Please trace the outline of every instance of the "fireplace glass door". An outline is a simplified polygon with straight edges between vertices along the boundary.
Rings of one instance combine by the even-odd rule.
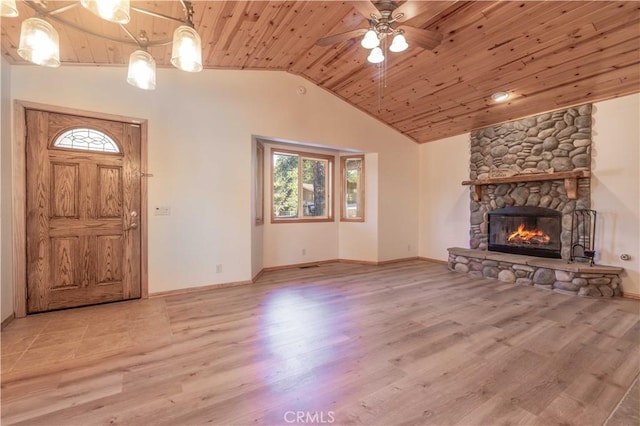
[[[488,246],[489,250],[517,254],[523,254],[542,257],[555,258],[561,258],[561,241],[560,237],[562,225],[561,220],[561,213],[555,210],[537,207],[509,207],[489,212],[489,237]]]

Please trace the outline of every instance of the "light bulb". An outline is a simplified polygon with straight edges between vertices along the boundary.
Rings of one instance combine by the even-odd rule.
[[[177,68],[189,72],[200,72],[203,68],[202,64],[201,39],[197,32],[189,26],[184,25],[177,28],[174,32],[173,41],[171,63]]]
[[[390,51],[396,53],[401,52],[407,49],[408,45],[404,36],[402,33],[399,33],[394,36],[392,43],[389,48]]]
[[[123,24],[130,22],[130,0],[81,0],[82,5],[93,13],[108,21]]]
[[[381,48],[380,47],[376,47],[372,49],[370,54],[367,59],[370,63],[374,63],[375,64],[380,63],[384,61],[384,56]]]
[[[502,102],[506,101],[510,97],[509,93],[503,91],[499,91],[492,94],[491,97],[495,102]]]
[[[370,29],[366,33],[361,42],[361,44],[364,48],[371,49],[372,49],[379,46],[380,42],[380,41],[376,32],[375,31]]]
[[[59,41],[58,34],[54,28],[47,22],[39,18],[33,17],[22,22],[18,54],[24,59],[38,65],[50,67],[57,67],[60,65],[59,52]]]
[[[146,90],[154,90],[156,87],[156,64],[154,59],[148,52],[141,50],[137,50],[130,55],[127,79],[128,83],[135,87]]]

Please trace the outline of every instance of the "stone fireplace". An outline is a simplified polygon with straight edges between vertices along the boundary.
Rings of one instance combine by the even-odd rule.
[[[575,194],[568,193],[565,179],[542,180],[551,176],[575,172],[590,172],[591,160],[591,104],[544,114],[471,132],[470,161],[470,181],[492,180],[491,175],[508,175],[515,182],[497,182],[484,185],[481,197],[472,198],[478,193],[473,191],[470,206],[470,248],[485,250],[489,249],[489,213],[497,209],[508,207],[536,207],[549,209],[561,214],[560,251],[561,258],[568,260],[570,256],[571,236],[571,217],[575,209],[590,209],[590,177],[576,179]]]
[[[595,267],[582,263],[570,263],[574,211],[590,208],[591,180],[591,138],[592,106],[588,104],[530,117],[478,130],[471,132],[469,178],[463,185],[470,185],[470,249],[449,248],[449,268],[475,277],[496,278],[502,281],[547,288],[566,293],[588,296],[610,296],[620,293],[619,285],[621,268],[602,266]]]

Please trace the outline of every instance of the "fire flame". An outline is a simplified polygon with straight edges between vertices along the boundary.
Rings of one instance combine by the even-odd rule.
[[[548,244],[551,240],[550,236],[546,235],[542,230],[535,230],[530,231],[525,229],[525,224],[520,224],[517,230],[510,234],[507,239],[508,242],[530,244]]]

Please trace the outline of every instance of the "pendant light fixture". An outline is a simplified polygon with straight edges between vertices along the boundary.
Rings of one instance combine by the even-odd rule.
[[[171,63],[178,69],[189,72],[200,72],[203,68],[202,64],[201,41],[200,37],[193,27],[185,25],[180,25],[174,32],[173,39]]]
[[[46,21],[37,17],[33,17],[22,21],[18,53],[23,59],[38,65],[49,67],[58,67],[60,64],[59,51],[59,39],[57,31]]]
[[[130,0],[81,0],[81,5],[103,19],[114,23],[125,24],[130,21]]]
[[[14,17],[18,16],[18,12],[15,0],[1,0],[0,7],[0,16],[3,17]]]
[[[156,63],[150,53],[144,50],[135,50],[130,56],[128,70],[127,81],[130,85],[146,90],[155,90],[156,86]]]
[[[130,55],[126,81],[133,86],[146,90],[154,90],[156,86],[156,63],[148,48],[164,46],[172,42],[171,63],[178,69],[189,72],[198,72],[203,69],[202,58],[202,41],[194,26],[192,1],[180,0],[184,8],[185,18],[179,18],[136,7],[130,6],[130,0],[83,0],[63,5],[53,10],[46,10],[46,3],[35,0],[24,0],[25,4],[35,10],[37,16],[26,19],[22,22],[18,54],[24,59],[35,64],[50,67],[60,66],[58,34],[49,20],[89,35],[125,45],[133,45],[136,49]],[[129,23],[131,11],[157,18],[180,23],[173,33],[173,39],[162,39],[148,40],[145,30],[141,30],[139,36],[135,36],[124,24]],[[130,40],[114,36],[64,18],[59,15],[80,5],[100,17],[110,22],[117,23]],[[15,0],[2,0],[2,16],[17,16],[17,9],[14,15]]]

